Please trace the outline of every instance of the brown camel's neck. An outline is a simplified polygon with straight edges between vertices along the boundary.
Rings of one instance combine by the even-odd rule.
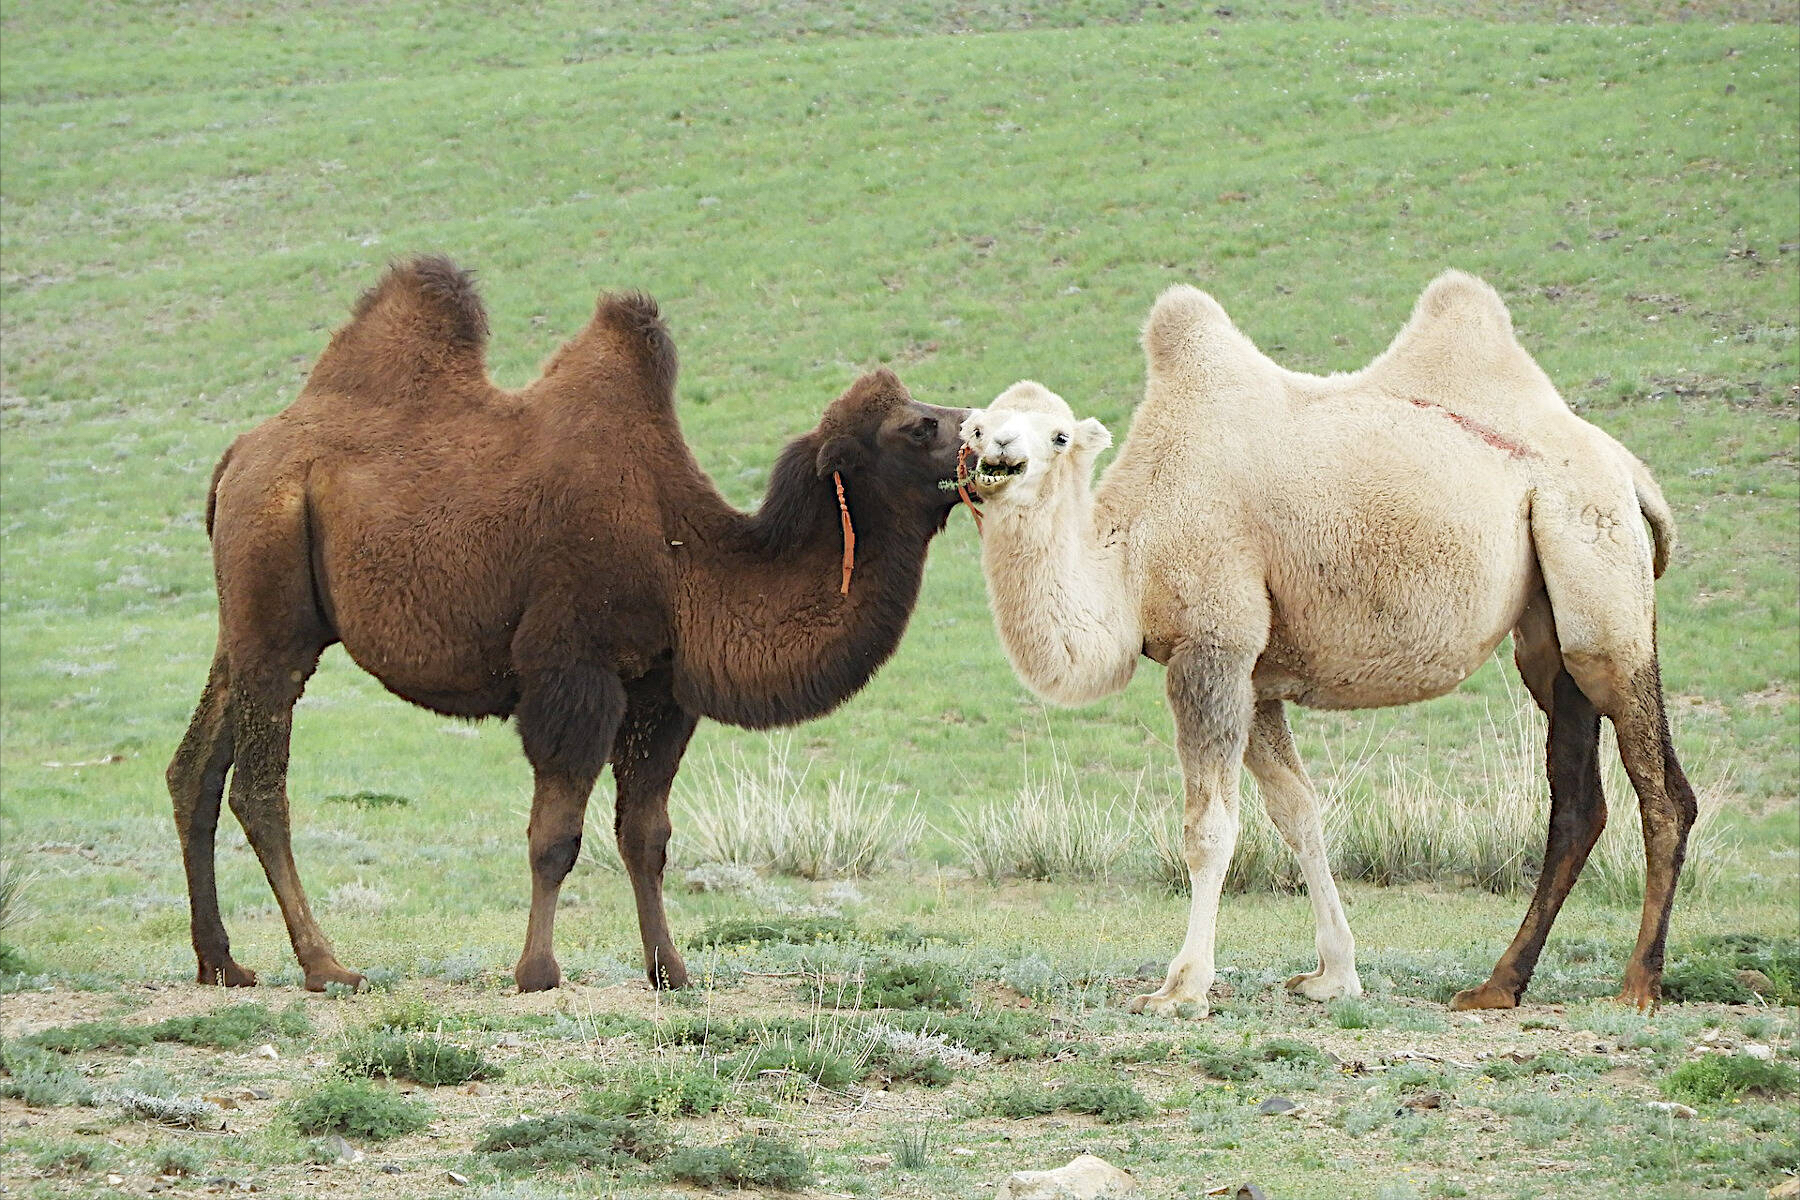
[[[677,698],[688,709],[726,723],[755,728],[792,724],[827,713],[859,690],[895,649],[917,598],[929,539],[942,527],[943,510],[924,511],[883,494],[874,471],[847,472],[842,479],[856,537],[856,561],[848,596],[840,594],[843,534],[834,483],[815,472],[816,435],[808,434],[788,446],[778,460],[762,505],[754,514],[740,514],[718,499],[699,512],[687,504],[680,516],[695,544],[679,548],[676,611]]]

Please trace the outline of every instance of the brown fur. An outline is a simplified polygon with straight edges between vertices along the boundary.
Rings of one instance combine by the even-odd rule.
[[[485,371],[486,317],[469,277],[443,258],[421,258],[391,269],[331,340],[294,405],[236,440],[218,466],[206,502],[220,604],[220,645],[194,720],[167,773],[187,869],[200,981],[248,985],[255,975],[232,961],[213,882],[213,837],[228,772],[231,802],[275,889],[309,989],[362,978],[341,966],[310,912],[291,854],[285,783],[292,708],[324,649],[335,642],[398,696],[450,716],[514,718],[536,779],[529,834],[534,900],[516,980],[527,991],[559,982],[551,938],[557,890],[578,856],[588,792],[609,761],[618,785],[616,837],[635,892],[649,975],[660,986],[686,982],[661,906],[669,785],[700,716],[761,728],[820,716],[855,693],[894,650],[918,595],[926,549],[956,500],[937,484],[954,476],[960,412],[915,403],[890,371],[863,376],[779,457],[761,508],[745,515],[726,504],[690,454],[673,411],[676,353],[653,301],[642,295],[603,296],[589,325],[551,358],[538,381],[513,394],[494,387]],[[838,594],[841,535],[832,472],[841,474],[858,538],[857,570],[848,597]]]

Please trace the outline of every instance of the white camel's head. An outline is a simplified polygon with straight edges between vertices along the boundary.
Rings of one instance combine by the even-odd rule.
[[[985,500],[1003,497],[1009,502],[1027,504],[1038,500],[1047,481],[1055,471],[1070,471],[1085,480],[1097,454],[1112,444],[1110,432],[1095,418],[1077,420],[1064,399],[1033,381],[1020,381],[1003,392],[986,408],[972,410],[961,426],[962,438],[975,460],[970,477],[979,495]]]

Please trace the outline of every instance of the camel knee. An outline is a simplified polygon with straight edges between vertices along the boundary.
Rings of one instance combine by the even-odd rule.
[[[531,850],[531,865],[535,877],[545,884],[551,886],[558,886],[573,868],[578,858],[582,841],[580,833],[556,838]]]

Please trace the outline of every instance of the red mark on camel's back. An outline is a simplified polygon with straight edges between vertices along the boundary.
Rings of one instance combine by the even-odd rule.
[[[1407,402],[1418,408],[1439,413],[1493,447],[1505,451],[1510,457],[1518,458],[1536,457],[1533,451],[1472,419],[1432,402],[1407,397]]]

